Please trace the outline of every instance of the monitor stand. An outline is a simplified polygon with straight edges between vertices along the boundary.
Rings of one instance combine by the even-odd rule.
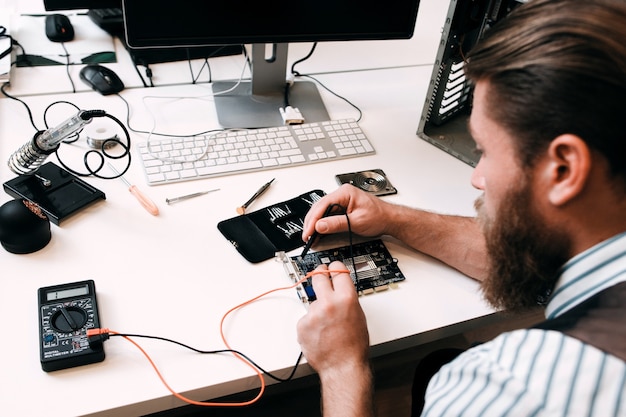
[[[288,44],[271,44],[272,53],[268,59],[266,55],[266,44],[252,44],[252,74],[251,81],[243,81],[239,83],[231,81],[214,82],[212,86],[219,123],[223,128],[255,128],[279,126],[284,124],[279,108],[285,106],[285,94],[287,66],[287,56]],[[289,91],[289,105],[298,108],[303,116],[306,123],[325,121],[330,119],[316,85],[311,82],[294,82]]]

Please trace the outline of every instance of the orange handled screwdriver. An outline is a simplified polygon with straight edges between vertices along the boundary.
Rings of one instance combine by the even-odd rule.
[[[155,203],[135,186],[131,184],[122,176],[118,177],[129,187],[130,192],[149,213],[155,216],[159,215],[159,210]],[[115,174],[119,176],[119,172],[109,163],[108,165]]]

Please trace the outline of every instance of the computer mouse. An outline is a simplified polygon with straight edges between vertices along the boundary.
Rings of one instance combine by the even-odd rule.
[[[108,95],[118,93],[124,89],[124,84],[117,74],[113,70],[98,64],[91,64],[82,68],[79,74],[81,80],[82,80],[94,90],[104,95]]]
[[[61,14],[52,14],[45,17],[45,32],[48,39],[53,42],[66,42],[74,39],[75,32],[68,16]]]

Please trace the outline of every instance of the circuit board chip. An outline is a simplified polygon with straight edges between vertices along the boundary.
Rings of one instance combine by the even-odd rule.
[[[288,257],[284,252],[277,252],[277,260],[282,262],[289,278],[294,282],[300,281],[311,271],[321,264],[327,265],[336,260],[343,262],[349,271],[359,295],[364,295],[385,290],[406,278],[398,267],[398,261],[391,256],[383,241],[378,239],[353,245],[315,252],[310,252],[303,257],[299,256]],[[315,300],[316,296],[311,283],[311,278],[306,278],[297,288],[298,293],[303,302],[309,303]]]

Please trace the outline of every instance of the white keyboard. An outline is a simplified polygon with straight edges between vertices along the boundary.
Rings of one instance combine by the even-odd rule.
[[[155,140],[138,144],[137,146],[149,185],[164,184],[233,174],[314,163],[365,155],[374,154],[375,150],[355,120],[337,120],[331,121],[248,130],[231,130],[210,135],[185,138],[171,138]]]

